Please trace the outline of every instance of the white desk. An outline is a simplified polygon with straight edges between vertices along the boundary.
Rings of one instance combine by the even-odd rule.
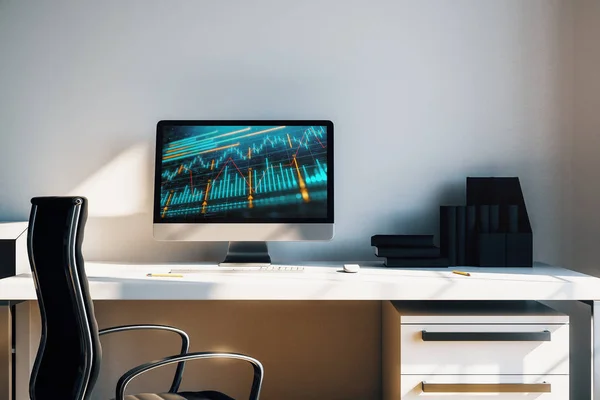
[[[87,262],[86,266],[91,294],[94,300],[568,300],[587,301],[600,300],[600,279],[558,267],[538,265],[532,268],[479,268],[465,267],[460,269],[471,273],[470,277],[454,274],[448,268],[424,269],[392,269],[376,267],[377,263],[363,263],[360,272],[353,274],[341,272],[342,263],[307,263],[303,272],[262,272],[220,271],[216,265],[166,264],[141,265],[110,263]],[[37,300],[30,273],[0,280],[0,300]],[[146,273],[166,273],[172,268],[207,268],[207,273],[185,274],[183,278],[146,277]]]
[[[495,300],[582,301],[591,306],[593,315],[600,312],[600,279],[565,269],[537,264],[532,268],[459,268],[472,273],[470,277],[453,274],[450,269],[391,269],[376,267],[377,263],[361,263],[361,271],[355,274],[341,273],[342,263],[306,263],[304,272],[218,272],[215,265],[205,265],[211,272],[187,274],[182,278],[168,278],[146,277],[147,273],[166,273],[172,268],[189,268],[202,266],[186,264],[146,265],[88,262],[86,266],[91,294],[94,300],[415,300],[419,301],[440,300]],[[0,300],[36,300],[31,274],[22,274],[0,280]],[[596,399],[600,399],[600,351],[593,351],[593,390]],[[595,318],[592,325],[593,332],[600,332],[600,318]],[[600,347],[600,334],[593,336],[593,349]]]

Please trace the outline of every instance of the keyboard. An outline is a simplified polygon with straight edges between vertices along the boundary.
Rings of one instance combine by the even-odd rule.
[[[280,266],[276,265],[274,266],[248,267],[219,267],[197,268],[183,268],[171,269],[169,273],[180,274],[200,273],[219,272],[250,272],[300,272],[304,271],[304,266],[286,266],[282,265]]]
[[[303,271],[305,267],[299,266],[267,266],[263,267],[259,267],[259,271],[274,272],[296,272]]]

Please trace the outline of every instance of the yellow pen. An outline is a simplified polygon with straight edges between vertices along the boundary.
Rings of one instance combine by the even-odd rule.
[[[456,270],[453,270],[452,273],[465,276],[470,276],[470,273]]]
[[[150,277],[176,277],[180,278],[184,276],[181,274],[163,273],[149,273],[145,276]]]

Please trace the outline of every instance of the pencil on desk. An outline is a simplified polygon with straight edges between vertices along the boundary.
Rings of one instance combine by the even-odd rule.
[[[178,277],[180,278],[184,276],[181,274],[163,273],[149,273],[145,276],[150,277]]]
[[[452,273],[465,276],[470,276],[470,273],[456,270],[453,270]]]

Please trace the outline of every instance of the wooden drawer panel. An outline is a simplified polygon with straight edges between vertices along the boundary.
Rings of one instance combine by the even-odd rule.
[[[569,325],[434,325],[424,324],[422,325],[400,325],[400,374],[519,374],[569,374]]]
[[[387,392],[384,399],[419,400],[425,399],[430,400],[488,400],[492,399],[499,400],[565,400],[569,398],[569,375],[530,375],[526,376],[510,375],[493,376],[471,375],[401,375],[400,380],[400,391],[396,394]]]

